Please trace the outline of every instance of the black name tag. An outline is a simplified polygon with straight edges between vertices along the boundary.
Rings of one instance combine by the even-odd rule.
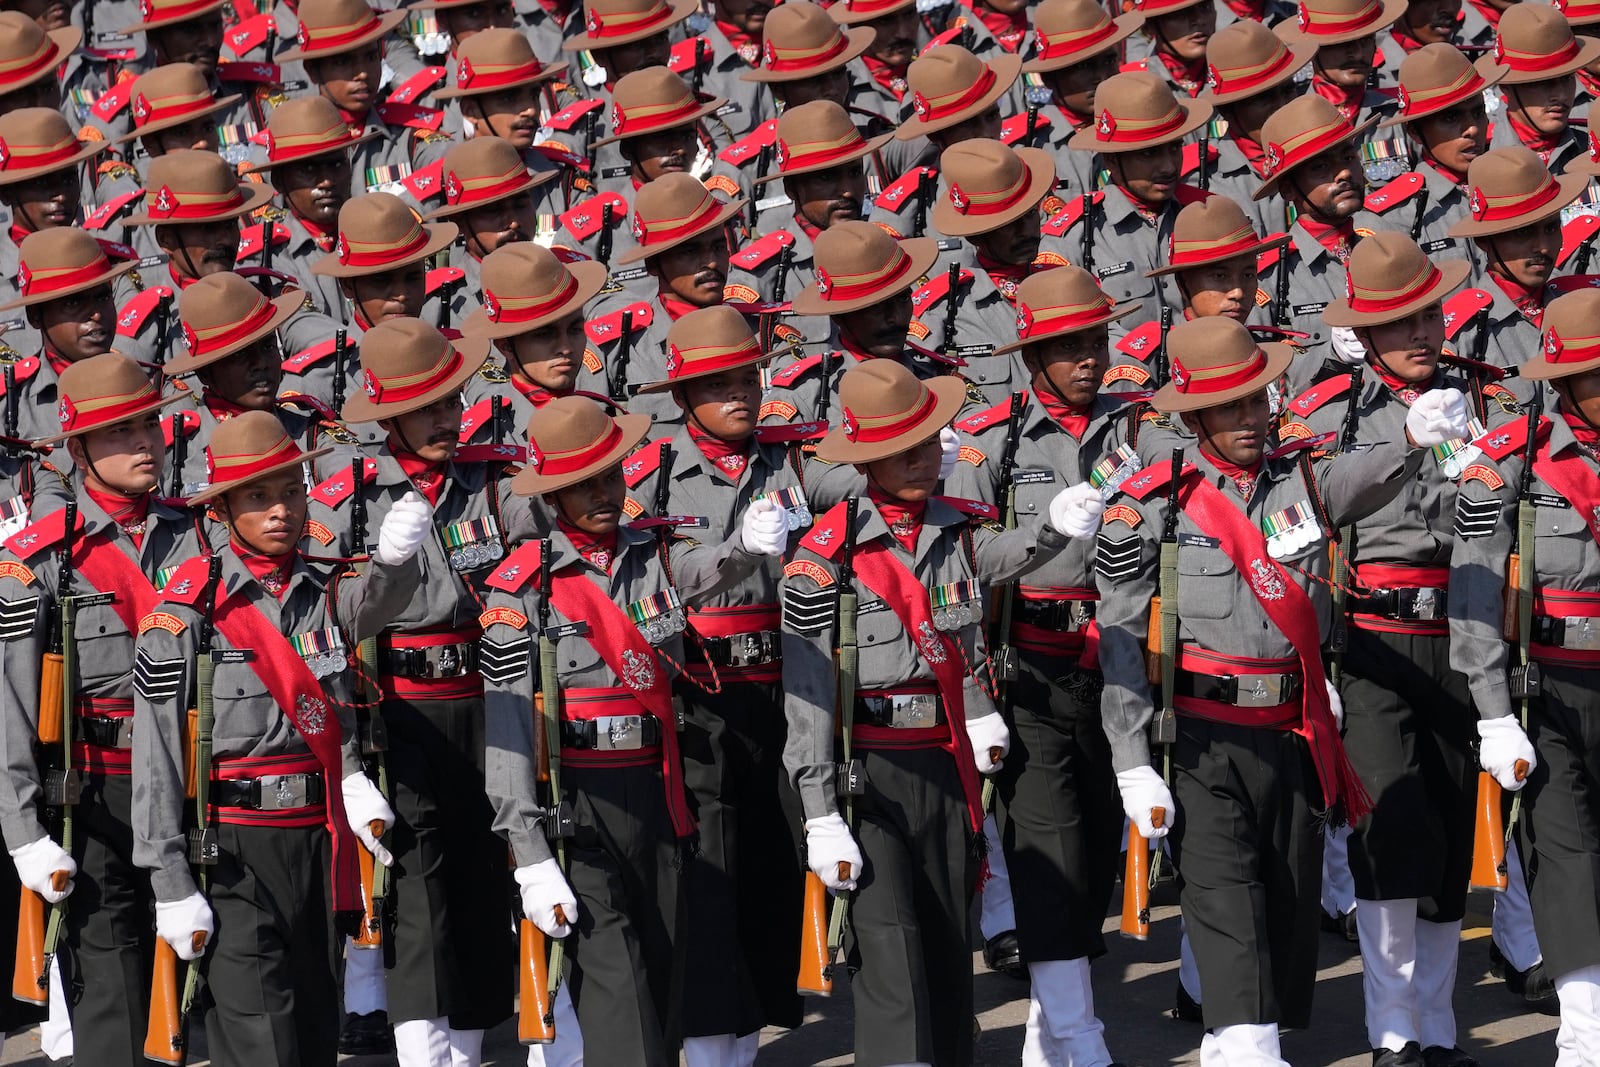
[[[252,649],[224,649],[218,650],[214,649],[210,653],[213,662],[219,664],[235,664],[252,662],[255,656]]]
[[[1425,253],[1431,255],[1442,251],[1446,251],[1454,247],[1456,242],[1451,238],[1442,238],[1423,243],[1421,247]]]
[[[1220,544],[1219,539],[1195,533],[1179,533],[1177,540],[1179,547],[1194,547],[1212,549],[1218,548]]]
[[[1537,507],[1567,509],[1572,507],[1570,501],[1558,496],[1546,494],[1530,494],[1530,500]]]
[[[1291,309],[1293,315],[1298,316],[1319,314],[1328,306],[1328,302],[1319,302],[1297,305],[1293,305]]]
[[[75,596],[71,599],[78,609],[89,607],[110,604],[115,602],[115,594],[110,592],[101,592],[93,594]]]
[[[937,247],[939,251],[954,251],[960,249],[962,243],[960,239],[956,238],[940,238],[937,242]]]
[[[730,101],[719,108],[715,111],[715,115],[720,116],[740,113],[742,109],[741,105],[735,101]]]
[[[543,632],[544,637],[554,642],[566,637],[579,637],[588,636],[591,631],[589,625],[585,622],[580,621],[547,627]]]
[[[978,356],[987,356],[993,353],[995,345],[990,343],[987,344],[971,344],[958,346],[956,352],[957,356],[963,359]]]
[[[631,167],[627,165],[620,165],[601,169],[600,175],[601,179],[626,176],[631,173]]]
[[[858,604],[857,611],[858,616],[865,615],[885,610],[888,608],[887,602],[880,599],[871,601],[866,603]]]
[[[1054,483],[1056,479],[1054,471],[1047,469],[1030,469],[1028,470],[1018,470],[1013,473],[1013,481],[1016,485],[1039,484],[1047,484]]]
[[[1131,271],[1135,265],[1131,260],[1095,269],[1096,276],[1102,280]]]

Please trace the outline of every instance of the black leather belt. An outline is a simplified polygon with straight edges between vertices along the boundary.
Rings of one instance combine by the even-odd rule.
[[[98,747],[116,749],[131,749],[133,742],[133,716],[119,717],[109,717],[81,715],[75,719],[74,729],[79,740]]]
[[[710,637],[702,638],[705,659],[717,667],[737,668],[771,664],[781,661],[781,638],[777,631],[763,630],[740,633],[722,637]]]
[[[475,643],[463,643],[414,648],[389,648],[384,653],[385,671],[392,676],[411,678],[437,678],[456,677],[476,672],[479,666],[478,647]]]
[[[1095,602],[1084,600],[1030,600],[1018,598],[1013,603],[1013,621],[1042,629],[1058,632],[1075,632],[1086,627],[1094,617]]]
[[[210,787],[212,800],[219,807],[265,811],[288,810],[321,805],[324,799],[323,776],[319,773],[296,773],[279,775],[265,775],[255,779],[214,781]]]
[[[1302,680],[1300,674],[1284,673],[1246,674],[1216,676],[1179,669],[1176,673],[1175,688],[1177,695],[1222,703],[1238,707],[1273,707],[1290,702],[1300,695]]]
[[[1394,589],[1378,589],[1365,596],[1355,597],[1348,601],[1348,608],[1352,613],[1376,615],[1399,621],[1441,621],[1446,618],[1447,604],[1447,589],[1435,587],[1405,587]]]
[[[1534,619],[1532,630],[1532,643],[1577,651],[1600,651],[1600,618],[1539,616]]]
[[[942,702],[936,693],[915,693],[881,696],[858,696],[855,703],[854,724],[884,728],[912,729],[933,727],[946,721]]]
[[[653,714],[604,716],[593,719],[564,721],[561,725],[563,747],[581,750],[610,751],[632,751],[658,745],[661,739],[660,722]]]

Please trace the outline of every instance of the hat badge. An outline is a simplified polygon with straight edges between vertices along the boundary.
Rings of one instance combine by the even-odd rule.
[[[1096,127],[1097,136],[1103,140],[1109,139],[1115,132],[1117,124],[1109,109],[1102,111]]]
[[[614,104],[613,109],[612,121],[611,125],[613,134],[619,134],[623,131],[626,121],[626,116],[622,106]]]
[[[668,356],[665,366],[668,377],[675,377],[683,365],[683,358],[679,347],[675,344],[668,344]]]
[[[855,441],[857,432],[857,422],[852,412],[847,407],[843,409],[841,420],[841,429],[848,440]]]
[[[169,186],[163,185],[158,192],[153,206],[156,211],[163,215],[170,214],[176,207],[175,197]]]
[[[1174,386],[1180,390],[1186,387],[1188,380],[1188,374],[1181,361],[1173,360],[1171,367],[1171,379]]]
[[[59,423],[63,430],[70,428],[76,417],[77,410],[70,397],[63,396],[58,403],[57,414]]]
[[[1564,343],[1555,329],[1551,328],[1546,333],[1544,344],[1544,351],[1546,358],[1554,362],[1564,350]]]
[[[381,387],[376,377],[370,369],[363,370],[362,382],[363,388],[367,396],[375,401],[381,393]]]
[[[275,141],[270,129],[263,131],[263,136],[269,159],[275,154]]]
[[[468,88],[476,75],[468,58],[464,57],[460,59],[458,67],[457,84],[459,88]]]
[[[919,117],[925,120],[928,116],[930,112],[930,106],[924,95],[920,91],[913,94],[912,102],[913,108]]]
[[[814,270],[819,294],[826,299],[833,286],[833,282],[830,275],[823,269],[819,267]]]
[[[491,322],[498,322],[501,314],[500,304],[494,294],[485,288],[483,292],[482,302],[486,315]]]
[[[1274,143],[1268,143],[1264,155],[1264,161],[1269,174],[1277,171],[1284,158],[1284,151],[1281,145]]]
[[[19,263],[16,274],[19,290],[24,295],[28,295],[31,285],[32,277],[31,272],[26,263]]]
[[[1031,330],[1034,320],[1033,312],[1029,306],[1019,301],[1017,305],[1016,324],[1020,337],[1025,338]]]
[[[1207,69],[1206,85],[1214,91],[1222,84],[1223,80],[1220,73],[1213,64],[1208,64]]]
[[[133,106],[133,110],[136,121],[140,124],[146,123],[151,113],[151,108],[149,103],[144,95],[141,93],[135,95]]]
[[[463,193],[463,187],[458,177],[454,171],[449,171],[446,175],[443,185],[447,200],[452,203],[458,203]]]
[[[530,437],[527,444],[526,454],[529,463],[535,471],[541,471],[544,460],[544,456],[542,452],[539,448],[536,441]]]
[[[350,250],[347,235],[340,230],[336,244],[335,251],[341,263],[348,263],[350,255]]]
[[[781,169],[789,157],[788,147],[785,142],[780,138],[775,138],[775,162]]]
[[[1589,155],[1592,161],[1600,163],[1600,137],[1597,136],[1595,131],[1591,130],[1590,135]],[[3,157],[3,143],[0,143],[0,167],[4,166]]]
[[[1355,288],[1352,274],[1347,269],[1346,282],[1346,295],[1348,300],[1355,300]]]
[[[1411,106],[1411,99],[1403,83],[1397,90],[1397,98],[1401,112],[1406,112],[1410,110]]]
[[[197,335],[191,324],[187,322],[182,322],[182,335],[181,339],[184,346],[191,354],[199,352],[199,343]]]
[[[591,36],[598,36],[603,26],[603,21],[599,13],[591,8],[587,13],[585,23],[586,32]]]
[[[970,204],[968,197],[953,180],[950,185],[950,201],[957,212],[965,214]]]
[[[139,0],[139,9],[142,17],[145,21],[149,21],[152,17],[154,13],[154,6],[151,0]]]
[[[299,27],[296,36],[296,40],[297,44],[301,50],[305,50],[309,48],[310,37],[306,25],[302,22]]]
[[[646,233],[646,227],[642,216],[639,212],[635,211],[633,218],[631,230],[632,234],[636,241],[644,244]]]
[[[1485,203],[1481,189],[1474,187],[1471,192],[1469,200],[1469,210],[1474,219],[1481,220],[1485,212]]]
[[[1307,4],[1302,0],[1297,9],[1296,18],[1298,30],[1305,33],[1308,29],[1311,21],[1310,14]]]
[[[1504,62],[1505,56],[1505,48],[1503,38],[1498,32],[1495,37],[1493,48],[1493,59],[1498,64]]]
[[[3,139],[0,139],[0,169],[5,169],[9,164],[11,157],[9,150]]]

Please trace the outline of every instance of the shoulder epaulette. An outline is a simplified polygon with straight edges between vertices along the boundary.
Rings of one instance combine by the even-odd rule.
[[[1008,145],[1014,145],[1023,139],[1028,134],[1028,117],[1025,111],[1003,121],[1001,127],[1001,140]],[[1040,113],[1034,116],[1034,132],[1050,129],[1051,121],[1047,115]]]
[[[732,265],[748,270],[755,268],[795,243],[795,236],[784,230],[777,230],[763,236],[748,244],[731,258]]]
[[[1327,403],[1334,399],[1345,395],[1353,385],[1354,375],[1346,373],[1326,379],[1315,384],[1301,394],[1290,403],[1289,407],[1296,416],[1306,416],[1318,410]]]
[[[464,442],[468,440],[481,421],[492,418],[500,399],[498,396],[492,396],[478,401],[465,409],[462,417],[459,436],[460,441]]]
[[[603,209],[606,204],[613,205],[612,226],[620,225],[627,217],[628,203],[621,195],[607,190],[581,202],[558,216],[564,227],[574,236],[582,240],[598,232],[603,222]]]
[[[1184,144],[1181,151],[1181,159],[1180,176],[1186,177],[1198,171],[1200,167],[1199,143],[1191,141]],[[1207,165],[1214,164],[1220,156],[1220,151],[1214,143],[1207,142],[1206,147],[1207,151],[1206,160]]]
[[[1126,73],[1145,72],[1149,70],[1147,59],[1125,61],[1119,68],[1119,73]]]
[[[1152,467],[1148,467],[1123,482],[1120,491],[1137,500],[1142,500],[1165,487],[1171,479],[1171,464],[1163,463]],[[1180,478],[1195,469],[1192,465],[1185,464]]]
[[[391,102],[378,105],[375,110],[380,120],[387,124],[420,130],[439,131],[445,114],[441,110],[409,104]]]
[[[548,128],[565,131],[571,130],[587,113],[603,106],[603,102],[597,98],[576,101],[550,116],[545,123]]]
[[[1522,450],[1527,442],[1527,419],[1517,419],[1485,434],[1472,443],[1493,460],[1500,461]],[[1548,430],[1551,422],[1546,418],[1541,416],[1537,429],[1537,436],[1543,436]]]
[[[485,583],[489,587],[513,594],[518,593],[538,576],[541,565],[541,540],[529,539],[512,552],[495,569]]]
[[[1285,247],[1294,248],[1292,241],[1285,244],[1275,245],[1258,253],[1256,260],[1258,273],[1264,273],[1278,263]]]
[[[12,363],[14,381],[19,384],[28,381],[37,373],[41,365],[41,360],[36,356],[29,356]],[[0,378],[0,396],[4,396],[5,388],[3,378]]]
[[[1554,279],[1547,284],[1551,295],[1570,292],[1588,288],[1600,288],[1600,275],[1592,274],[1566,276]]]
[[[419,200],[425,200],[433,196],[440,190],[443,176],[443,159],[413,171],[399,180],[402,186]]]
[[[5,547],[20,559],[27,560],[63,541],[65,530],[65,515],[67,509],[63,507],[40,518],[14,535],[5,542]],[[78,510],[75,531],[81,531],[86,523],[82,514]]]
[[[554,164],[587,171],[591,168],[587,157],[556,141],[547,141],[530,146],[529,150],[539,154]]]
[[[182,410],[160,418],[165,443],[168,448],[172,448],[181,427],[182,435],[187,438],[199,429],[200,418],[197,412],[190,410]]]
[[[91,109],[92,113],[103,121],[111,121],[131,102],[133,82],[127,81],[109,89],[98,98]]]
[[[204,593],[209,583],[210,555],[192,557],[174,571],[160,591],[159,602],[165,604],[181,604],[194,607]]]
[[[1366,197],[1364,203],[1367,210],[1380,214],[1410,199],[1424,188],[1425,180],[1421,173],[1413,171],[1402,174]]]
[[[679,75],[694,70],[697,46],[701,47],[702,62],[712,58],[714,51],[710,41],[703,37],[695,36],[679,42],[670,49],[668,68]]]
[[[430,66],[422,69],[392,89],[389,98],[390,103],[410,104],[417,98],[445,79],[448,70],[443,66]]]
[[[157,285],[143,291],[132,298],[123,306],[117,321],[117,334],[129,337],[135,337],[145,321],[161,302],[171,297],[173,293],[172,288],[162,285]]]
[[[120,211],[144,196],[144,191],[141,187],[119,195],[103,204],[85,218],[84,225],[85,230],[97,230],[104,229]]]
[[[461,268],[448,266],[428,270],[425,276],[425,295],[431,296],[445,286],[453,284],[465,278],[465,271]]]
[[[936,499],[960,512],[976,519],[987,521],[994,520],[999,517],[999,509],[994,505],[988,504],[978,500],[945,496],[941,496]]]
[[[337,338],[328,338],[285,359],[282,363],[282,370],[286,373],[299,374],[334,354],[337,347]]]
[[[848,511],[848,502],[841,502],[815,521],[810,531],[799,543],[822,557],[831,559],[848,536],[848,532],[845,528],[845,522]]]
[[[1600,216],[1584,212],[1562,226],[1562,239],[1561,248],[1557,258],[1557,266],[1562,266],[1584,244],[1600,232]]]
[[[1067,232],[1083,215],[1084,198],[1080,195],[1068,200],[1064,208],[1046,221],[1041,228],[1042,232],[1054,236],[1060,236]],[[1099,205],[1104,199],[1104,193],[1096,190],[1092,197],[1092,202]]]
[[[526,462],[526,450],[524,446],[508,443],[495,444],[491,443],[459,446],[451,460],[458,464],[481,463],[504,463],[521,464]]]
[[[902,199],[918,191],[925,179],[937,176],[938,172],[934,167],[920,166],[914,168],[901,176],[883,190],[875,200],[876,205],[893,209],[898,207]]]
[[[243,227],[236,254],[238,258],[247,258],[260,252],[263,244],[261,227],[253,225]],[[278,246],[287,242],[292,234],[285,224],[273,223],[273,246]]]
[[[919,317],[926,311],[937,304],[948,292],[950,281],[949,272],[942,270],[935,273],[926,284],[914,291],[912,297],[913,317]],[[958,275],[958,286],[965,286],[973,277],[973,272],[962,268]]]
[[[1312,436],[1309,431],[1305,434],[1294,434],[1291,440],[1282,441],[1276,448],[1269,450],[1266,454],[1266,459],[1273,460],[1289,457],[1309,449],[1314,449],[1331,444],[1337,439],[1338,434],[1332,430]]]
[[[270,15],[260,14],[241,20],[226,31],[226,46],[236,56],[242,58],[251,50],[264,44],[269,34],[275,33],[275,23]]]
[[[255,84],[277,84],[283,80],[281,69],[277,64],[268,62],[224,62],[216,64],[215,75],[219,82],[245,82]]]
[[[665,437],[655,441],[651,441],[623,461],[623,471],[626,483],[630,489],[635,487],[648,475],[659,469],[663,447],[669,442]]]
[[[1485,393],[1491,388],[1501,388],[1492,384],[1501,380],[1506,376],[1506,369],[1481,361],[1475,360],[1448,352],[1440,356],[1440,362],[1450,366],[1461,368],[1470,374],[1482,376],[1486,379]]]
[[[777,119],[773,119],[759,125],[744,137],[721,151],[718,158],[738,167],[758,157],[762,148],[774,143],[776,138]]]
[[[649,303],[638,302],[606,315],[588,320],[585,325],[585,331],[591,339],[598,344],[621,336],[623,314],[632,313],[631,332],[637,332],[649,326],[653,319],[653,312]]]
[[[754,436],[758,444],[790,444],[800,441],[809,441],[821,438],[830,430],[827,421],[816,420],[807,422],[760,426],[754,431]]]
[[[822,358],[822,353],[817,353],[802,358],[788,365],[774,374],[771,380],[771,385],[786,387],[791,385],[813,367],[820,365]]]
[[[1447,338],[1454,338],[1476,313],[1493,303],[1492,295],[1482,289],[1468,288],[1458,292],[1446,300],[1443,306],[1445,331]]]
[[[966,28],[966,23],[964,19],[958,18],[946,29],[929,42],[928,48],[940,45],[955,43]]]
[[[1127,333],[1115,344],[1116,350],[1141,361],[1147,361],[1160,345],[1160,323],[1155,320],[1149,320]]]
[[[1173,194],[1175,202],[1181,207],[1194,203],[1203,202],[1209,199],[1214,195],[1211,191],[1187,184],[1179,184],[1174,187]]]
[[[552,254],[564,264],[571,264],[579,262],[589,262],[593,258],[579,250],[560,245],[553,245],[551,249]]]
[[[1009,397],[999,402],[958,421],[954,424],[956,429],[965,433],[974,435],[1009,419],[1011,401]]]
[[[289,405],[301,407],[306,409],[323,422],[340,423],[339,417],[332,407],[319,398],[306,393],[294,392],[279,394],[278,405]]]
[[[331,507],[340,503],[351,495],[355,488],[350,477],[350,471],[346,469],[329,477],[312,490],[311,498]],[[376,478],[378,466],[376,459],[368,458],[363,461],[363,484],[369,484]]]

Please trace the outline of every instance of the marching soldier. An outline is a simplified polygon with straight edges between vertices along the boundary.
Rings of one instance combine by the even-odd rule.
[[[1095,511],[1075,486],[1053,496],[1050,527],[1000,532],[989,504],[933,496],[942,463],[941,433],[967,398],[965,384],[950,376],[923,382],[891,360],[874,360],[847,372],[839,385],[840,423],[818,446],[818,459],[857,467],[868,490],[818,517],[783,570],[783,686],[789,735],[783,763],[801,798],[805,819],[807,864],[829,889],[848,895],[852,992],[855,1002],[855,1062],[865,1067],[910,1063],[969,1064],[972,1056],[972,973],[966,920],[982,847],[981,776],[997,773],[1010,745],[1009,730],[993,704],[981,630],[984,589],[1039,565],[1066,547],[1062,529],[1093,528]],[[837,632],[852,637],[859,628],[858,688],[840,695],[833,661]],[[836,619],[839,604],[860,595],[859,619]]]
[[[1508,9],[1497,30],[1493,55],[1479,60],[1481,66],[1491,68],[1497,63],[1509,69],[1498,85],[1504,101],[1504,121],[1497,123],[1491,143],[1496,148],[1520,145],[1534,151],[1551,174],[1563,175],[1569,164],[1584,157],[1589,147],[1583,130],[1568,121],[1576,93],[1576,72],[1600,59],[1600,39],[1575,36],[1562,11],[1537,5],[1517,5]]]
[[[806,0],[797,0],[769,9],[763,19],[758,64],[739,78],[766,88],[780,111],[822,98],[849,109],[851,86],[850,65],[870,46],[875,33],[867,26],[841,26],[823,8]],[[774,120],[769,119],[723,154],[723,159],[742,166],[755,161],[760,149],[773,146]],[[878,116],[862,113],[862,119],[878,120]],[[767,165],[771,164],[771,152],[767,152]],[[768,168],[759,166],[757,174]]]
[[[1297,23],[1284,23],[1275,31],[1290,45],[1313,44],[1311,91],[1337,109],[1345,123],[1360,128],[1361,140],[1366,141],[1372,116],[1388,117],[1396,106],[1393,97],[1372,88],[1377,35],[1409,8],[1395,0],[1305,0]],[[1376,181],[1388,181],[1406,169],[1404,139],[1376,141],[1362,147],[1359,160],[1365,174],[1367,166],[1380,162],[1384,165],[1371,177]],[[1401,56],[1393,59],[1397,69]]]
[[[600,118],[596,112],[608,102],[611,89],[627,74],[653,66],[666,66],[671,58],[670,32],[693,13],[695,5],[684,0],[583,0],[583,32],[566,38],[561,49],[577,57],[571,62],[581,82],[594,94],[573,111],[583,120],[581,126],[556,126],[578,133],[580,140],[565,145],[581,154],[587,152]]]
[[[1337,693],[1324,679],[1321,649],[1327,629],[1327,530],[1383,508],[1415,475],[1425,447],[1464,436],[1467,419],[1459,393],[1425,393],[1407,413],[1404,436],[1330,462],[1314,478],[1304,446],[1269,454],[1267,386],[1279,378],[1292,356],[1286,345],[1258,345],[1241,324],[1217,316],[1178,325],[1169,338],[1173,376],[1152,401],[1157,410],[1181,415],[1196,443],[1127,480],[1105,510],[1096,557],[1105,727],[1130,832],[1151,840],[1171,835],[1172,858],[1184,875],[1182,905],[1205,996],[1202,1057],[1217,1062],[1283,1065],[1277,1029],[1307,1025],[1314,984],[1323,818],[1336,823],[1363,815],[1371,804],[1340,744]],[[1156,742],[1166,746],[1172,786],[1151,765],[1152,698],[1147,663],[1152,634],[1174,634],[1159,641],[1162,708]],[[1159,569],[1161,626],[1152,617]]]
[[[1344,740],[1351,762],[1375,803],[1370,816],[1355,824],[1348,845],[1363,963],[1367,1029],[1376,1064],[1470,1067],[1477,1062],[1456,1048],[1455,1016],[1451,1002],[1472,851],[1475,793],[1470,706],[1465,677],[1450,669],[1445,602],[1452,544],[1444,523],[1455,514],[1456,485],[1473,466],[1475,447],[1459,439],[1442,444],[1393,501],[1342,530],[1336,588],[1335,675],[1345,713]],[[1479,427],[1498,428],[1516,415],[1515,401],[1487,368],[1444,356],[1443,298],[1466,281],[1471,265],[1457,258],[1436,266],[1411,239],[1381,231],[1355,248],[1349,264],[1351,295],[1333,301],[1323,314],[1330,325],[1354,330],[1366,354],[1366,364],[1317,384],[1288,404],[1282,440],[1331,439],[1323,453],[1349,452],[1402,436],[1402,424],[1420,397],[1448,388],[1464,393]]]
[[[0,115],[24,108],[45,107],[60,110],[67,122],[81,124],[84,120],[71,102],[63,101],[63,82],[58,81],[58,70],[76,52],[83,37],[82,30],[69,25],[47,31],[25,13],[18,11],[0,12],[0,66],[5,72],[0,78]]]
[[[1400,67],[1405,59],[1431,44],[1461,45],[1479,52],[1489,51],[1494,42],[1492,32],[1485,40],[1482,36],[1482,18],[1470,36],[1477,39],[1469,42],[1461,31],[1466,28],[1465,12],[1476,5],[1452,2],[1408,4],[1397,12],[1398,18],[1378,35],[1374,60],[1373,84],[1383,92],[1393,91]]]
[[[1123,819],[1099,711],[1100,676],[1085,641],[1095,608],[1092,545],[1076,541],[1036,570],[1013,593],[1009,632],[1000,634],[1002,645],[1016,649],[1020,664],[999,711],[1008,718],[1013,744],[996,781],[1003,804],[1001,835],[1016,909],[1018,942],[1032,980],[1030,995],[1050,1061],[1065,1063],[1110,1063],[1090,984],[1089,960],[1106,952],[1100,929],[1112,897]],[[1128,442],[1135,405],[1098,390],[1108,366],[1108,323],[1136,309],[1113,304],[1082,268],[1066,267],[1036,273],[1018,286],[1017,307],[1023,334],[1013,346],[1027,367],[1030,391],[955,422],[966,444],[948,486],[953,492],[1002,508],[1013,490],[1015,524],[1039,531],[1050,521],[1049,504],[1062,485],[1086,484],[1106,496],[1140,465]]]
[[[156,933],[185,961],[206,954],[206,1028],[211,1055],[218,1064],[251,1064],[266,1055],[283,1064],[331,1063],[339,1036],[333,948],[361,917],[361,890],[355,849],[365,846],[377,864],[392,865],[393,857],[378,840],[396,817],[363,768],[353,712],[357,681],[352,652],[399,611],[419,581],[416,554],[430,528],[428,507],[414,493],[386,513],[369,563],[358,573],[345,561],[304,556],[297,547],[308,521],[303,465],[308,459],[271,414],[255,410],[225,422],[211,439],[212,482],[193,502],[208,503],[227,527],[227,545],[180,566],[140,625],[134,664],[135,860],[149,871],[156,900]],[[197,701],[203,713],[196,725],[206,762],[191,761],[185,710]],[[185,814],[186,774],[196,777],[197,811]],[[192,822],[200,863],[192,870],[185,828]]]
[[[690,84],[697,94],[723,98],[726,102],[717,110],[717,118],[729,141],[741,138],[776,115],[775,101],[759,85],[740,77],[757,66],[766,5],[752,0],[724,2],[712,13],[697,11],[681,26],[686,36],[672,46],[668,66]]]
[[[1545,313],[1541,350],[1518,369],[1523,377],[1544,385],[1551,406],[1476,440],[1485,457],[1459,484],[1449,595],[1451,666],[1464,673],[1479,714],[1480,763],[1507,791],[1526,788],[1517,829],[1533,904],[1533,918],[1561,1007],[1557,1063],[1577,1065],[1600,1058],[1600,943],[1595,914],[1596,800],[1592,773],[1596,744],[1585,723],[1594,712],[1594,577],[1600,564],[1596,535],[1600,490],[1595,468],[1600,420],[1600,350],[1593,335],[1600,294],[1587,289],[1555,299]],[[1518,773],[1518,760],[1526,762],[1526,778]],[[1507,627],[1515,608],[1516,630]],[[1520,703],[1521,726],[1512,701]]]
[[[530,414],[556,397],[574,393],[587,352],[584,310],[607,282],[605,267],[592,261],[565,262],[543,247],[525,241],[493,252],[484,259],[481,279],[482,307],[466,319],[461,330],[466,337],[491,341],[501,359],[488,361],[464,386],[461,438],[462,444],[526,443],[522,436]]]
[[[910,64],[917,54],[923,35],[914,0],[851,0],[843,5],[828,8],[829,15],[847,29],[862,26],[875,31],[871,43],[858,59],[850,63],[852,87],[848,105],[852,111],[863,110],[879,116],[886,131],[895,128],[904,115],[908,85],[906,76]]]
[[[553,519],[549,538],[524,542],[489,574],[482,619],[489,781],[496,808],[494,826],[510,839],[524,916],[549,936],[568,939],[572,989],[588,1060],[662,1067],[678,1062],[679,988],[675,988],[684,949],[684,864],[696,821],[687,796],[682,753],[694,735],[676,730],[672,680],[685,670],[686,607],[706,601],[781,552],[788,534],[782,508],[765,498],[756,499],[724,543],[702,546],[658,519],[623,526],[626,491],[622,462],[651,429],[643,414],[609,416],[588,397],[560,397],[531,414],[527,428],[530,463],[512,483],[517,494],[536,497]],[[529,656],[534,635],[553,644],[553,656]],[[528,710],[541,692],[543,719],[537,727]],[[713,1050],[703,1063],[739,1062]],[[534,661],[557,676],[531,671]]]
[[[1136,68],[1161,78],[1176,92],[1192,98],[1207,84],[1206,46],[1217,27],[1217,5],[1215,0],[1150,0],[1139,5],[1144,18],[1139,36],[1132,40],[1127,50],[1129,60],[1143,60]]]
[[[162,474],[162,436],[157,414],[166,403],[140,367],[121,355],[103,354],[72,365],[61,377],[61,416],[48,443],[61,443],[77,472],[77,488],[66,508],[36,511],[35,522],[11,536],[0,559],[0,621],[4,669],[0,692],[6,769],[0,825],[24,886],[54,904],[67,899],[64,983],[73,993],[74,1054],[108,1064],[141,1064],[153,942],[148,881],[133,858],[131,753],[135,634],[167,573],[209,547],[201,515],[158,495]],[[68,655],[74,674],[51,678],[50,652]],[[67,714],[74,743],[70,755],[62,754],[59,739]],[[83,786],[67,808],[60,793],[76,777]],[[70,824],[71,854],[62,847],[64,820]],[[62,706],[63,685],[70,696],[70,710]]]

